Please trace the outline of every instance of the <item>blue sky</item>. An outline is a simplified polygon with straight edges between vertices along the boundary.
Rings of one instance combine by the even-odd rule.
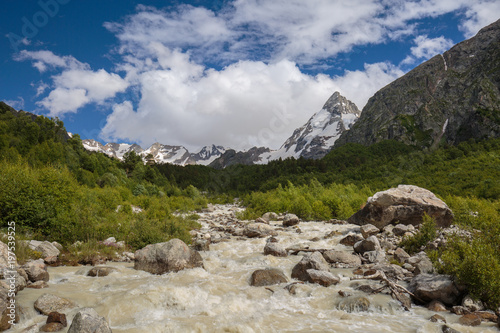
[[[3,0],[0,27],[0,99],[16,108],[62,119],[69,131],[103,142],[134,142],[146,147],[155,142],[184,146],[193,151],[211,143],[241,149],[257,145],[278,148],[293,131],[319,110],[333,92],[338,91],[362,108],[376,91],[429,58],[476,34],[479,29],[499,19],[500,2],[496,0],[381,0],[248,0],[192,1],[70,0]]]

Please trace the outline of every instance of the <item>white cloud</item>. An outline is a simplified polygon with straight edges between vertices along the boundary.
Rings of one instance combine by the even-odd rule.
[[[416,46],[410,48],[411,54],[403,60],[402,64],[413,64],[419,60],[427,60],[438,54],[440,54],[448,50],[454,45],[453,41],[442,36],[435,38],[430,38],[426,35],[419,35],[414,40]]]
[[[498,20],[500,15],[500,1],[494,0],[489,1],[472,1],[469,7],[466,12],[467,19],[463,23],[461,29],[465,34],[466,38],[469,38],[473,36],[482,28]]]
[[[61,116],[66,113],[75,113],[80,108],[89,103],[93,103],[102,104],[107,100],[116,96],[117,93],[125,91],[130,84],[116,73],[109,73],[103,69],[96,71],[92,71],[89,65],[81,62],[71,56],[58,56],[50,51],[38,51],[34,52],[23,50],[16,57],[17,61],[29,60],[33,60],[33,66],[41,72],[44,72],[49,69],[56,69],[61,68],[62,72],[58,75],[53,76],[53,89],[47,96],[36,104],[47,109],[50,116]],[[41,81],[37,87],[37,97],[43,94],[50,87],[45,83]]]

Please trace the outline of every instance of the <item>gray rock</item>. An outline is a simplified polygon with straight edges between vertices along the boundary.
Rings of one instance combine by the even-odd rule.
[[[155,274],[161,274],[169,272],[176,272],[185,269],[199,267],[203,267],[203,260],[200,254],[196,251],[191,249],[182,241],[178,239],[173,239],[164,243],[151,244],[142,249],[135,252],[135,257],[134,268],[138,270],[143,270]]]
[[[405,262],[410,256],[406,251],[401,248],[397,248],[394,253],[394,257],[397,261],[401,263],[405,263]]]
[[[351,313],[354,312],[367,312],[370,306],[370,302],[366,297],[356,296],[350,296],[348,297],[343,298],[340,302],[337,307],[339,310]]]
[[[46,265],[42,259],[37,260],[31,261],[22,266],[28,277],[31,282],[42,281],[49,281],[49,274],[47,270],[47,266]]]
[[[324,251],[323,256],[328,263],[335,264],[343,264],[347,267],[356,267],[361,265],[361,260],[358,255],[356,255],[349,253],[345,251],[340,251],[330,250],[325,252]]]
[[[382,250],[376,250],[374,251],[367,251],[363,253],[363,258],[370,263],[381,263],[385,261],[386,261],[386,255],[384,251]]]
[[[339,243],[346,246],[354,246],[355,243],[360,241],[364,239],[363,238],[361,235],[357,234],[349,234],[342,239],[341,239]]]
[[[10,259],[9,261],[8,245],[0,241],[0,269],[9,267],[11,263]],[[15,259],[14,264],[17,268],[18,265],[17,260],[16,261]]]
[[[375,235],[379,233],[380,231],[377,227],[371,224],[365,224],[367,225],[362,225],[360,229],[362,235],[365,239],[373,235]]]
[[[68,330],[68,333],[110,333],[112,332],[105,318],[98,315],[98,313],[92,308],[84,308],[79,310],[73,319],[72,323]]]
[[[392,230],[393,234],[397,236],[402,236],[406,233],[409,232],[409,228],[408,225],[401,224],[397,224]]]
[[[52,257],[56,257],[60,255],[60,251],[56,246],[51,243],[47,241],[44,241],[37,246],[35,250],[41,253],[42,258]]]
[[[329,265],[323,257],[320,252],[314,252],[306,255],[293,267],[291,275],[292,278],[308,282],[312,282],[310,275],[307,272],[308,269],[313,269],[321,271],[329,271]]]
[[[277,221],[278,219],[278,214],[277,214],[273,212],[267,212],[261,217],[268,222],[273,221]]]
[[[442,330],[443,333],[461,333],[461,332],[454,329],[446,325],[443,325],[441,330]]]
[[[53,240],[52,245],[54,245],[58,250],[63,251],[64,247],[59,243],[55,241],[54,242]]]
[[[409,290],[413,292],[418,298],[426,302],[430,302],[436,300],[448,305],[453,305],[458,299],[460,293],[451,277],[446,275],[420,274],[413,278],[410,284]]]
[[[250,238],[261,238],[269,236],[275,236],[278,234],[277,233],[272,226],[266,224],[260,223],[250,223],[245,226],[245,228],[243,231],[243,235]]]
[[[378,240],[375,236],[371,236],[354,244],[354,249],[356,253],[360,253],[362,254],[369,251],[374,251],[381,250],[381,248],[380,244]]]
[[[96,266],[89,270],[87,276],[94,277],[103,277],[107,276],[111,273],[117,271],[117,269],[113,267],[105,266]]]
[[[34,306],[35,309],[44,315],[47,315],[52,312],[62,312],[69,309],[73,308],[77,305],[73,301],[51,294],[43,294],[35,301]]]
[[[283,219],[283,226],[290,227],[288,226],[293,226],[299,224],[300,221],[298,217],[294,214],[286,214]]]
[[[407,261],[405,262],[411,264],[414,268],[413,273],[416,275],[424,273],[428,273],[430,274],[435,272],[435,270],[431,262],[426,253],[422,251],[415,255],[405,260]]]
[[[323,271],[312,269],[308,269],[306,272],[309,276],[311,282],[319,284],[325,287],[332,285],[338,284],[341,280],[328,271]]]
[[[284,274],[280,269],[270,268],[272,269],[267,269],[257,270],[252,273],[250,280],[250,286],[264,286],[277,284],[284,283],[288,282],[288,280]]]
[[[280,244],[273,242],[267,242],[264,248],[264,254],[267,255],[272,255],[278,257],[286,257],[289,255],[288,254],[285,248],[283,248]]]
[[[365,206],[346,221],[359,225],[372,224],[382,230],[387,224],[409,224],[418,225],[422,223],[423,214],[427,214],[433,217],[439,227],[447,227],[453,222],[453,215],[451,211],[445,203],[431,192],[425,189],[411,185],[400,185],[396,188],[392,188],[386,191],[378,192],[372,197],[369,198]]]
[[[268,224],[269,222],[263,218],[262,217],[258,217],[255,221],[257,223],[263,223]]]
[[[467,310],[471,312],[482,311],[485,309],[484,305],[481,300],[473,299],[470,295],[466,295],[462,301],[462,306],[466,308]]]

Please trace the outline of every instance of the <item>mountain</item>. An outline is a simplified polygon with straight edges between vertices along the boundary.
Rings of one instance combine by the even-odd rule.
[[[335,92],[327,101],[324,105],[321,110],[316,113],[302,126],[296,129],[293,133],[278,150],[271,150],[267,148],[259,147],[261,148],[254,147],[244,152],[228,151],[210,165],[215,168],[223,168],[233,164],[266,164],[270,161],[292,157],[297,159],[301,157],[308,159],[319,159],[325,156],[330,150],[337,139],[356,122],[360,115],[360,111],[354,103],[341,96],[339,92]]]
[[[147,160],[149,155],[151,155],[156,163],[167,163],[179,165],[199,164],[204,165],[208,165],[223,154],[226,150],[225,147],[212,145],[203,147],[200,151],[194,153],[190,153],[184,146],[176,146],[164,145],[159,143],[155,143],[145,150],[137,144],[111,143],[104,145],[97,141],[91,139],[81,140],[84,148],[91,151],[98,151],[121,160],[126,153],[134,150],[138,155],[142,156],[144,160]]]
[[[336,147],[352,142],[368,145],[388,139],[394,139],[405,143],[422,147],[432,147],[442,142],[454,144],[471,139],[482,139],[499,136],[500,132],[500,20],[479,31],[475,37],[458,44],[443,54],[437,55],[377,92],[364,107],[359,120],[335,142]]]

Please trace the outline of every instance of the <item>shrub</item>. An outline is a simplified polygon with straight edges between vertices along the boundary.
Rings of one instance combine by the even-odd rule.
[[[437,227],[434,219],[425,214],[423,218],[423,221],[417,233],[413,236],[404,238],[400,245],[403,248],[410,254],[416,253],[422,250],[422,247],[425,247],[427,243],[435,239],[436,237]]]

